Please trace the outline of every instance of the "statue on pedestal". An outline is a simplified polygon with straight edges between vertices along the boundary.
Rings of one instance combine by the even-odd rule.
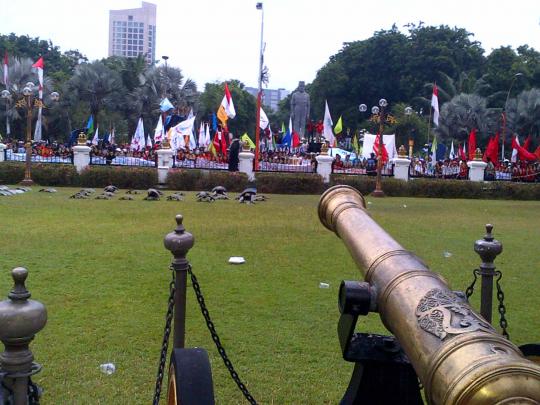
[[[310,98],[309,94],[305,92],[305,85],[304,81],[300,81],[297,90],[292,94],[291,101],[291,116],[293,128],[293,131],[297,132],[300,138],[305,138],[305,132],[306,124],[309,119],[310,113]]]

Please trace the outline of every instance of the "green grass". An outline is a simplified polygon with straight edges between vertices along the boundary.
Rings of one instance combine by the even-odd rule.
[[[0,294],[4,298],[11,287],[10,269],[22,265],[30,270],[28,285],[33,297],[47,305],[48,323],[32,344],[36,359],[45,367],[35,380],[45,388],[43,404],[135,404],[151,402],[161,342],[168,290],[170,254],[163,246],[163,236],[174,228],[174,214],[183,213],[185,227],[195,235],[195,245],[188,256],[199,279],[218,332],[236,368],[255,398],[263,404],[308,404],[337,403],[344,392],[352,371],[352,364],[342,361],[336,334],[338,286],[342,279],[360,279],[360,274],[339,239],[320,225],[316,212],[318,197],[272,195],[268,202],[250,206],[227,200],[211,204],[194,202],[194,194],[189,192],[185,202],[71,200],[67,198],[75,189],[60,189],[58,194],[37,193],[37,187],[29,194],[0,198],[1,223]],[[375,219],[398,241],[424,259],[434,271],[441,272],[454,289],[464,290],[471,280],[471,270],[480,262],[473,250],[473,242],[484,234],[484,223],[494,223],[496,237],[504,243],[504,252],[495,262],[504,273],[503,285],[505,289],[511,338],[518,344],[539,340],[540,311],[538,241],[540,225],[539,202],[385,198],[370,200],[369,209]],[[211,358],[216,397],[219,404],[245,403],[217,354],[190,287],[187,312],[187,345],[207,348]],[[376,314],[359,321],[359,330],[385,333]],[[115,362],[118,371],[110,377],[99,372],[100,363]],[[227,259],[234,255],[245,256],[247,263],[240,266],[227,265]],[[319,281],[330,283],[330,289],[318,289]],[[471,302],[478,308],[478,291]],[[451,258],[443,258],[444,250],[452,253]]]

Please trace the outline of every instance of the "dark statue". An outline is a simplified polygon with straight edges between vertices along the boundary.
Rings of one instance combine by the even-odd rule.
[[[300,81],[297,90],[292,94],[291,101],[291,116],[293,128],[293,131],[297,132],[301,139],[305,137],[305,128],[310,116],[310,98],[309,94],[305,92],[305,85],[304,81]]]

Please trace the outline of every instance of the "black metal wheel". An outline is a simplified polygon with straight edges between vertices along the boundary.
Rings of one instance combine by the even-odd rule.
[[[199,348],[189,348],[187,349],[174,349],[171,355],[169,371],[169,378],[167,398],[168,405],[214,405],[213,384],[209,359],[207,352],[203,349]]]

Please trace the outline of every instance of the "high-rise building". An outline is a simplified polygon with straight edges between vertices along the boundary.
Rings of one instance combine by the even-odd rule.
[[[134,9],[114,10],[110,10],[109,15],[109,49],[108,56],[136,57],[143,54],[146,60],[150,64],[155,61],[156,27],[156,5],[151,3],[142,2],[142,7]]]
[[[263,93],[262,102],[263,105],[269,107],[272,111],[277,111],[279,102],[287,97],[291,92],[282,88],[278,89],[263,89]],[[255,97],[257,97],[258,89],[251,87],[245,87],[245,90],[251,94]]]

